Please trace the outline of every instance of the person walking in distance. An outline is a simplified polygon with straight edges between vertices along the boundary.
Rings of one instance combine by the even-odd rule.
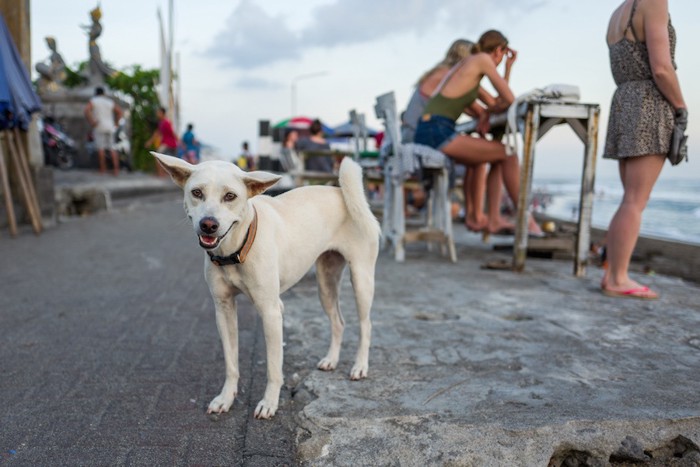
[[[249,149],[249,145],[247,141],[242,142],[242,150],[236,162],[239,167],[244,170],[251,171],[255,170],[255,159],[253,155]]]
[[[196,138],[193,131],[193,124],[189,123],[185,132],[182,136],[181,141],[182,147],[184,151],[183,158],[186,161],[192,164],[198,164],[200,157],[200,143]]]
[[[93,130],[93,139],[97,150],[100,174],[106,173],[106,161],[105,152],[109,151],[111,155],[114,176],[118,176],[119,172],[119,158],[117,152],[114,148],[114,133],[116,125],[122,116],[122,110],[113,100],[105,95],[104,88],[98,86],[95,90],[95,96],[91,98],[85,108],[84,114]]]
[[[167,117],[167,113],[165,107],[159,107],[156,112],[156,114],[158,121],[158,126],[150,138],[146,142],[144,147],[149,148],[157,141],[159,141],[157,152],[175,157],[177,157],[178,143],[178,139],[173,129],[172,123],[170,121]],[[159,163],[155,165],[159,176],[165,176],[166,174]]]

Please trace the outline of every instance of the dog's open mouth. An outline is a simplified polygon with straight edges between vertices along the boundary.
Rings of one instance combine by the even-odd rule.
[[[220,243],[221,237],[210,236],[206,235],[199,235],[198,237],[200,246],[206,249],[213,249]]]

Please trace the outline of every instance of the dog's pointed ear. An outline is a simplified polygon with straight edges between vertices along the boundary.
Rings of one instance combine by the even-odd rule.
[[[254,171],[246,173],[246,174],[243,180],[247,188],[249,198],[262,193],[275,184],[281,179],[281,176],[263,171]]]
[[[157,161],[168,173],[176,184],[182,188],[183,188],[187,180],[194,169],[194,166],[181,159],[152,151],[150,153],[155,157]]]

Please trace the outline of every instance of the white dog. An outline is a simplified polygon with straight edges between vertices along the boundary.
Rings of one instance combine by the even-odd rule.
[[[265,393],[255,410],[255,418],[270,418],[276,413],[282,381],[283,305],[280,295],[300,280],[315,262],[321,303],[331,322],[331,338],[328,352],[318,365],[321,370],[334,370],[338,362],[344,323],[339,307],[340,282],[345,265],[349,263],[359,319],[360,329],[359,346],[350,376],[353,381],[367,376],[371,329],[370,310],[374,292],[374,273],[379,244],[380,226],[370,210],[364,194],[361,168],[349,158],[343,159],[339,175],[340,187],[314,186],[298,188],[275,197],[258,196],[278,181],[280,176],[261,171],[245,172],[232,163],[215,161],[192,165],[178,158],[152,153],[184,192],[184,207],[198,237],[200,246],[206,250],[204,274],[215,304],[217,326],[223,345],[227,377],[221,392],[208,406],[208,413],[229,411],[236,395],[239,377],[236,296],[241,293],[248,296],[262,318],[267,352],[267,383]]]

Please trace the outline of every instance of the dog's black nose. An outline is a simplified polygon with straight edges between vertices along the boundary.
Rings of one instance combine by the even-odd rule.
[[[202,232],[206,234],[214,234],[217,230],[219,226],[218,222],[215,218],[211,217],[206,217],[200,220],[199,226]]]

